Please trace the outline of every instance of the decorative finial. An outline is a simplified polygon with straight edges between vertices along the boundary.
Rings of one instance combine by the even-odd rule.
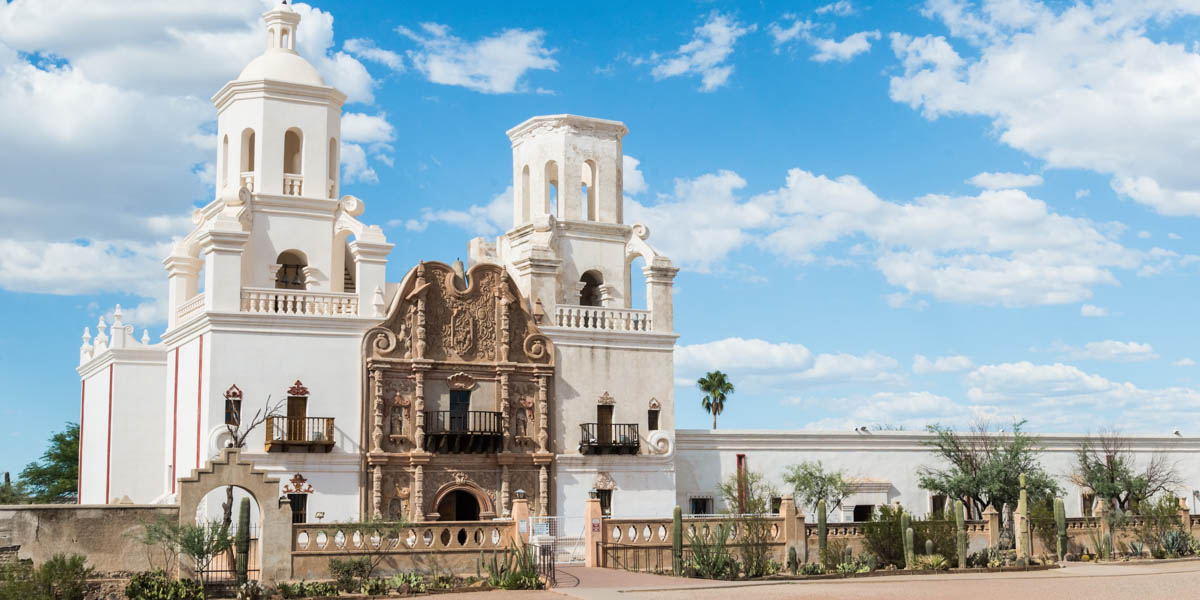
[[[123,311],[122,313],[121,305],[117,304],[114,311],[113,316],[113,327],[118,328],[122,323]]]
[[[148,329],[144,329],[143,334],[141,338],[141,343],[145,345],[149,345],[150,341],[150,337]]]
[[[84,331],[82,335],[82,339],[85,345],[89,344],[92,337],[90,333],[90,328],[85,326]]]
[[[98,330],[98,336],[102,335],[107,326],[103,314],[99,318],[97,326]]]

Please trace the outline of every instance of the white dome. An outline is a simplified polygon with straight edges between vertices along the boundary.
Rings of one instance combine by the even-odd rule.
[[[317,86],[325,86],[325,82],[315,68],[306,60],[294,52],[283,50],[270,50],[251,61],[242,71],[238,77],[237,81],[271,80]]]

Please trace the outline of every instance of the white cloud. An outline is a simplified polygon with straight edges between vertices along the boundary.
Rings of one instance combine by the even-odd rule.
[[[1152,237],[1151,233],[1147,231],[1143,230],[1138,232],[1137,237],[1140,239],[1148,239]]]
[[[804,429],[812,431],[827,431],[853,429],[878,425],[900,426],[907,430],[920,431],[927,425],[936,423],[949,426],[966,426],[977,417],[986,417],[990,411],[977,406],[964,406],[955,402],[951,398],[926,391],[909,391],[905,392],[878,392],[865,397],[852,397],[802,401],[796,403],[811,404],[819,403],[830,408],[823,413],[845,412],[846,414],[828,417],[805,424]]]
[[[879,30],[856,32],[839,41],[827,38],[813,38],[809,41],[817,51],[809,58],[816,62],[827,62],[831,61],[848,62],[858,55],[869,51],[871,46],[871,40],[877,40],[881,38]]]
[[[1081,348],[1067,346],[1063,348],[1068,358],[1086,360],[1133,362],[1143,361],[1158,358],[1151,345],[1137,342],[1125,342],[1113,340],[1106,340],[1095,342],[1090,342]]]
[[[1088,374],[1076,367],[1060,363],[1049,365],[1037,365],[1025,361],[1021,362],[981,366],[967,375],[964,381],[969,385],[968,398],[974,402],[1006,402],[1040,400],[1045,397],[1077,398],[1082,401],[1097,402],[1099,393],[1115,391],[1120,385],[1098,375]]]
[[[1168,233],[1168,238],[1172,240],[1178,240],[1183,239],[1181,238],[1183,237],[1176,233],[1171,232],[1173,233]]]
[[[624,155],[623,160],[622,172],[623,178],[623,191],[628,194],[635,195],[642,193],[648,190],[648,186],[639,167],[640,161],[632,156]]]
[[[1033,174],[1023,174],[1003,172],[981,172],[966,181],[971,184],[984,189],[1015,189],[1041,186],[1044,179],[1039,175]]]
[[[481,236],[490,236],[497,235],[507,230],[512,224],[512,213],[513,191],[510,185],[505,191],[497,195],[487,205],[472,205],[467,210],[446,209],[436,210],[427,207],[423,209],[419,218],[389,221],[388,226],[403,225],[406,230],[416,232],[425,231],[431,223],[441,223],[461,228],[474,235]]]
[[[918,354],[913,357],[912,369],[915,374],[946,373],[957,372],[971,369],[974,365],[970,358],[961,355],[957,355],[938,357],[932,360],[923,355]]]
[[[35,242],[0,239],[0,288],[8,291],[62,295],[89,295],[105,293],[121,293],[154,300],[153,306],[161,306],[166,300],[165,272],[161,261],[169,252],[169,243],[145,243],[120,240],[76,242]],[[162,316],[161,308],[156,308],[153,313],[143,313],[142,323],[150,324],[151,320],[145,314]]]
[[[345,113],[342,117],[341,127],[342,139],[347,142],[368,143],[390,142],[395,140],[395,129],[386,119],[386,114],[382,113],[374,116],[361,113]]]
[[[1101,307],[1089,304],[1083,304],[1080,309],[1081,316],[1086,317],[1101,317],[1108,316],[1109,312],[1105,309]]]
[[[405,72],[403,57],[398,53],[388,50],[378,48],[371,39],[355,38],[346,41],[342,46],[345,51],[357,57],[382,64],[397,72]]]
[[[1079,189],[1074,192],[1075,199],[1080,199],[1088,197],[1091,193],[1090,189]]]
[[[559,63],[551,57],[556,50],[544,47],[545,32],[541,30],[507,29],[497,34],[471,42],[450,34],[450,26],[434,23],[422,23],[419,32],[402,26],[396,28],[397,32],[416,43],[420,48],[407,53],[412,64],[431,82],[464,87],[481,93],[500,94],[527,91],[527,86],[523,78],[529,71],[544,70],[556,71]]]
[[[795,15],[788,14],[783,17],[792,21],[786,28],[774,22],[769,25],[767,29],[772,38],[775,48],[774,52],[778,54],[781,46],[785,45],[792,41],[806,37],[815,26],[811,21],[802,21],[795,17]]]
[[[1196,361],[1190,358],[1186,357],[1171,363],[1172,366],[1181,367],[1191,367],[1197,365]]]
[[[652,56],[650,62],[655,63],[652,74],[656,80],[685,75],[700,75],[702,92],[711,92],[725,85],[735,68],[726,62],[740,37],[756,30],[756,25],[745,26],[730,16],[717,12],[712,12],[704,23],[695,28],[693,39],[680,47],[669,57]]]
[[[1157,36],[1184,15],[1200,15],[1200,6],[1193,2],[1116,2],[1064,4],[1053,9],[1034,1],[985,2],[980,9],[955,0],[929,0],[923,13],[948,25],[952,37],[977,47],[961,55],[944,36],[912,36],[896,33],[891,36],[893,50],[903,65],[903,73],[890,79],[890,98],[908,104],[931,120],[948,115],[979,115],[990,119],[1002,142],[1044,161],[1050,168],[1081,168],[1111,175],[1112,189],[1165,215],[1200,215],[1200,151],[1191,134],[1200,127],[1200,86],[1181,84],[1195,79],[1200,69],[1200,54]]]
[[[855,10],[851,2],[847,0],[838,0],[835,2],[820,6],[813,11],[820,15],[829,14],[842,17],[854,14]]]
[[[368,183],[378,183],[378,175],[368,162],[365,151],[361,145],[343,142],[340,145],[340,161],[342,169],[342,176],[345,183],[363,182]]]
[[[707,343],[677,346],[675,352],[677,384],[690,385],[707,371],[724,370],[743,390],[754,393],[771,393],[786,396],[793,393],[795,387],[825,386],[867,382],[887,382],[896,380],[897,360],[874,352],[861,355],[842,353],[814,354],[803,345],[794,343],[775,343],[757,339],[728,338]]]

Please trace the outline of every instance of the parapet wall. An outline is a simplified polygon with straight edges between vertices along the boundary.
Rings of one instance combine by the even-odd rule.
[[[142,532],[143,524],[164,518],[176,522],[179,518],[179,507],[169,505],[0,505],[0,547],[17,546],[16,555],[19,560],[31,560],[37,565],[57,553],[86,555],[89,565],[101,573],[146,571],[151,568],[145,546],[135,539]]]

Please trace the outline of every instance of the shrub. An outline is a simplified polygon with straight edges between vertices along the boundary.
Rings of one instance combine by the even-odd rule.
[[[58,600],[83,600],[86,589],[86,580],[93,574],[93,569],[86,566],[86,557],[79,554],[66,555],[60,554],[55,554],[38,568],[34,577],[35,583],[41,592]]]
[[[1167,548],[1167,536],[1172,535],[1171,540],[1176,551],[1180,550],[1187,546],[1178,536],[1184,535],[1181,528],[1179,503],[1177,499],[1169,495],[1164,495],[1152,501],[1144,501],[1138,506],[1141,518],[1140,522],[1134,527],[1138,540],[1145,544],[1155,558],[1163,558],[1169,555],[1172,550]]]
[[[957,563],[957,547],[956,526],[954,521],[944,519],[944,514],[935,514],[933,518],[921,520],[913,520],[911,526],[914,531],[914,540],[919,540],[918,545],[923,548],[927,548],[927,540],[932,542],[932,554],[940,555],[951,563]]]
[[[407,591],[421,593],[426,591],[426,584],[422,575],[415,572],[401,572],[387,579],[387,586],[401,593],[405,592],[405,586],[407,586]]]
[[[691,561],[689,565],[689,575],[709,579],[733,580],[738,576],[739,568],[737,560],[733,558],[728,549],[726,543],[729,537],[729,526],[723,523],[716,526],[715,530],[707,533],[694,533],[690,535]]]
[[[825,573],[824,567],[818,563],[804,563],[799,570],[802,575],[820,575]]]
[[[884,505],[873,512],[870,520],[859,525],[859,530],[864,536],[864,548],[876,556],[881,565],[891,565],[900,568],[904,567],[904,548],[900,525],[902,510],[892,506]]]
[[[920,555],[915,558],[919,569],[926,570],[945,570],[949,569],[950,563],[948,559],[941,555],[937,554],[930,555]]]
[[[281,595],[285,599],[321,596],[336,596],[338,593],[338,589],[333,583],[325,582],[308,582],[302,581],[295,583],[279,583],[278,588]]]
[[[839,565],[846,561],[846,553],[848,545],[847,541],[843,539],[837,539],[827,542],[826,549],[818,552],[818,561],[826,571],[834,571],[838,570]]]
[[[495,588],[515,590],[528,590],[543,589],[544,583],[539,576],[533,554],[529,546],[518,546],[511,544],[500,557],[494,552],[490,560],[486,560],[482,550],[477,565],[477,573],[483,579],[483,569],[487,572],[486,580],[487,584]]]
[[[363,582],[369,575],[371,565],[368,558],[361,557],[344,559],[334,558],[329,559],[329,570],[335,581],[335,584],[339,590],[352,593],[357,593]]]
[[[136,574],[131,579],[125,590],[126,597],[132,600],[204,600],[203,586],[194,579],[177,580],[168,576],[162,571],[155,571]]]
[[[1180,529],[1173,529],[1166,532],[1162,538],[1162,543],[1163,549],[1167,557],[1180,557],[1185,556],[1191,553],[1191,536]]]
[[[389,588],[387,580],[377,577],[362,579],[358,592],[367,595],[375,595],[386,594]]]

